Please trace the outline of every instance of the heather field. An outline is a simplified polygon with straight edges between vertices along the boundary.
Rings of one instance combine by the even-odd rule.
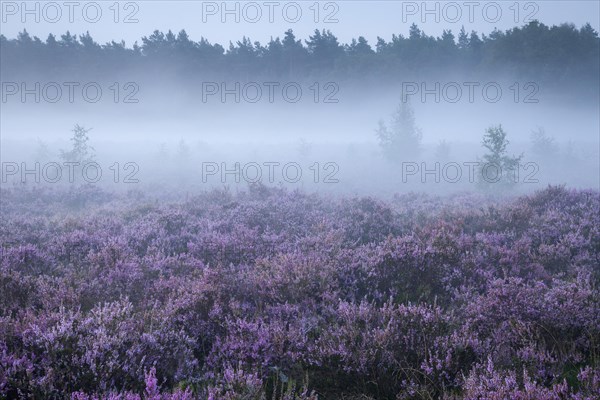
[[[141,0],[85,1],[0,0],[0,400],[600,400],[600,2],[577,0],[451,1],[359,0],[261,1]]]
[[[139,191],[117,194],[87,185],[70,188],[8,188],[2,190],[0,245],[0,398],[160,399],[600,399],[600,200],[598,191],[551,186],[528,195],[493,199],[480,194],[431,195],[406,193],[385,201],[372,197],[330,196],[255,185],[236,193],[219,189],[169,202]]]

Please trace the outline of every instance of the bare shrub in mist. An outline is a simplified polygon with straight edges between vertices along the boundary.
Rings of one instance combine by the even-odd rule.
[[[436,147],[435,152],[435,159],[438,161],[448,161],[450,158],[451,151],[451,147],[449,143],[445,140],[441,140]]]
[[[538,127],[537,129],[532,131],[530,138],[531,138],[531,146],[533,154],[539,159],[546,160],[555,159],[558,154],[558,149],[554,137],[548,135],[543,127]]]
[[[507,134],[504,130],[501,125],[488,127],[481,143],[487,152],[484,156],[478,172],[478,184],[486,190],[504,190],[512,188],[516,185],[517,181],[515,173],[518,173],[519,163],[523,156],[508,155],[507,148],[510,142],[507,138]]]
[[[39,138],[37,138],[37,145],[36,150],[34,154],[34,160],[37,162],[44,162],[50,159],[51,157],[51,151],[47,143],[43,141]]]
[[[301,159],[306,159],[312,154],[313,148],[313,144],[305,139],[306,138],[300,138],[300,139],[297,146],[297,150],[299,155]]]

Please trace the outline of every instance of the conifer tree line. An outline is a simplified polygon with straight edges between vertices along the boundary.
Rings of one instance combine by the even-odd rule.
[[[400,72],[443,73],[456,69],[469,73],[501,72],[514,75],[535,77],[539,80],[553,81],[574,79],[598,81],[600,39],[589,23],[578,29],[572,24],[549,26],[534,20],[523,26],[503,31],[496,29],[488,35],[462,29],[456,35],[450,30],[444,30],[440,37],[429,36],[414,24],[410,27],[408,36],[394,34],[389,42],[379,36],[376,43],[369,43],[362,35],[344,44],[329,30],[316,31],[306,39],[297,38],[291,29],[286,31],[282,38],[274,37],[265,45],[245,37],[225,47],[217,43],[212,43],[203,37],[194,42],[184,29],[178,33],[157,31],[128,47],[124,41],[98,44],[88,32],[80,35],[67,32],[58,37],[51,34],[44,40],[31,35],[25,29],[12,39],[0,35],[1,65],[4,78],[29,72],[50,74],[84,72],[110,74],[134,67],[157,68],[162,72],[172,72],[189,77],[213,73],[234,77],[268,76],[274,78],[297,78],[327,75],[343,78],[363,77],[367,75],[393,77]]]

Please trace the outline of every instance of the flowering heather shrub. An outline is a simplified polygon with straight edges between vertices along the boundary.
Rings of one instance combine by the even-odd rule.
[[[477,364],[473,369],[465,382],[464,399],[469,400],[483,398],[493,400],[511,399],[522,400],[559,400],[563,399],[590,400],[597,399],[600,394],[600,376],[598,371],[592,371],[590,367],[585,367],[577,376],[579,387],[578,393],[573,393],[566,381],[558,382],[546,387],[531,379],[526,370],[519,379],[514,371],[501,372],[496,369],[492,361],[488,359],[487,364]]]
[[[245,192],[211,191],[183,201],[155,199],[144,193],[110,194],[88,187],[68,190],[28,189],[1,190],[0,212],[0,398],[145,399],[277,399],[356,398],[409,399],[432,398],[463,399],[600,399],[600,200],[598,192],[552,187],[525,197],[492,200],[474,195],[439,197],[412,194],[397,196],[388,203],[372,198],[334,199],[254,185]]]

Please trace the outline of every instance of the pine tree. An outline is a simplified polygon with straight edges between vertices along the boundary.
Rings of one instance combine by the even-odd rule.
[[[394,162],[399,162],[406,161],[411,157],[418,156],[421,150],[422,131],[415,124],[414,112],[409,102],[401,102],[393,116],[389,128],[384,121],[379,121],[379,126],[376,131],[380,146],[386,158]]]
[[[76,124],[73,130],[73,137],[70,139],[72,143],[72,149],[68,151],[61,150],[61,156],[65,161],[74,162],[78,162],[82,164],[93,161],[95,156],[93,147],[88,144],[89,139],[88,132],[92,129],[87,129],[77,124]]]

